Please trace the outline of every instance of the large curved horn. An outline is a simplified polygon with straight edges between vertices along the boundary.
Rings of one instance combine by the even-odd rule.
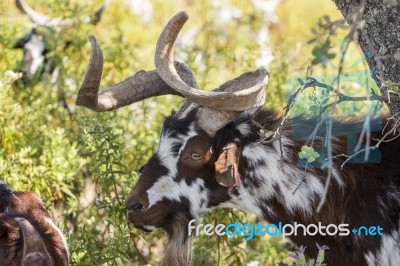
[[[182,80],[177,73],[173,63],[173,52],[176,39],[185,22],[188,18],[187,12],[178,12],[168,23],[161,34],[158,41],[155,56],[155,63],[157,71],[161,78],[170,86],[192,102],[203,107],[198,110],[197,117],[199,126],[203,128],[206,132],[212,135],[231,121],[242,111],[261,106],[265,103],[265,90],[268,80],[268,72],[264,69],[260,69],[245,73],[238,77],[223,84],[211,92],[198,90],[194,87]]]
[[[24,13],[28,15],[31,21],[36,24],[41,26],[54,28],[58,28],[72,25],[74,21],[70,19],[52,18],[48,16],[41,14],[38,12],[32,9],[25,1],[26,0],[15,0],[16,4],[19,9]]]
[[[84,106],[99,112],[112,110],[155,96],[170,94],[180,95],[179,93],[168,86],[159,76],[156,70],[150,71],[140,71],[132,76],[104,91],[99,93],[99,89],[103,66],[103,54],[94,36],[89,36],[91,47],[90,62],[78,95],[76,102],[77,105]],[[175,66],[181,78],[186,82],[192,86],[197,86],[193,75],[188,67],[182,63],[176,62]]]
[[[215,89],[211,92],[197,90],[184,82],[177,73],[173,63],[173,50],[176,39],[181,29],[188,18],[187,12],[178,12],[168,23],[161,34],[158,40],[155,56],[155,65],[158,73],[163,80],[186,98],[195,103],[215,110],[228,111],[241,111],[260,106],[264,103],[265,97],[265,89],[268,79],[268,72],[264,69],[260,69],[250,72],[248,72],[233,80],[229,81],[220,87]]]
[[[173,49],[175,41],[180,30],[188,18],[186,12],[180,12],[172,18],[164,29],[159,38],[155,55],[156,71],[141,71],[105,91],[98,93],[101,79],[103,62],[102,52],[93,36],[89,37],[92,46],[89,66],[75,104],[87,107],[96,111],[109,111],[150,97],[167,94],[173,94],[185,97],[185,101],[176,115],[184,115],[190,107],[202,106],[197,113],[199,124],[205,131],[212,135],[232,120],[242,111],[264,105],[265,98],[265,89],[268,79],[268,72],[264,69],[260,69],[246,73],[233,80],[226,82],[211,92],[198,90],[194,77],[189,68],[180,62],[173,62]]]

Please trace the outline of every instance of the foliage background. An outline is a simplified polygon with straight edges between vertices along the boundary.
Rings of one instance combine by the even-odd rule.
[[[87,64],[90,47],[86,37],[91,33],[96,36],[103,50],[105,62],[101,87],[105,88],[142,69],[153,69],[153,54],[158,36],[167,20],[178,11],[186,9],[191,17],[181,34],[188,36],[187,42],[177,47],[177,58],[189,65],[195,73],[200,88],[211,88],[248,70],[256,68],[255,62],[262,57],[256,37],[263,25],[262,13],[246,0],[203,1],[183,0],[171,1],[153,0],[153,20],[146,21],[132,11],[128,0],[114,0],[106,10],[99,24],[95,26],[87,22],[90,15],[101,5],[102,1],[54,0],[30,0],[26,1],[36,10],[55,17],[74,18],[75,26],[58,31],[37,27],[45,37],[50,51],[46,58],[58,69],[58,77],[48,71],[25,84],[18,80],[14,82],[9,70],[17,72],[21,65],[22,52],[11,47],[34,26],[27,17],[19,11],[11,0],[0,1],[0,177],[18,190],[31,190],[40,195],[67,237],[70,247],[72,265],[159,265],[166,238],[161,230],[147,235],[128,226],[125,213],[124,200],[138,177],[137,170],[152,154],[156,146],[163,118],[179,105],[181,100],[175,97],[165,96],[147,100],[113,112],[98,114],[73,106]],[[331,1],[304,0],[283,0],[276,10],[280,23],[269,28],[270,40],[265,44],[273,51],[274,59],[268,67],[270,74],[266,107],[281,110],[287,104],[289,92],[297,86],[291,81],[307,76],[307,68],[315,58],[315,48],[322,44],[318,41],[308,45],[309,40],[317,36],[318,21],[326,14],[332,20],[342,18]],[[245,265],[253,260],[254,265],[289,265],[293,261],[286,255],[295,247],[279,238],[255,238],[248,242],[241,238],[223,238],[199,236],[194,242],[194,265]],[[334,54],[328,64],[314,63],[313,73],[317,75],[336,73],[340,58],[340,43],[345,35],[344,31],[332,37],[328,50]],[[238,219],[244,222],[258,222],[254,216],[235,211],[220,210],[204,216],[205,223],[226,223]],[[352,45],[346,55],[345,72],[365,70],[365,64],[357,47]],[[307,112],[309,105],[306,93],[303,100],[297,103],[295,113]],[[368,110],[349,102],[340,110],[350,115],[357,110]],[[359,85],[349,82],[342,85],[356,95],[365,93]],[[223,14],[234,9],[241,11],[241,17],[224,20]],[[197,29],[199,33],[189,38],[192,29]],[[64,107],[65,101],[71,110]]]

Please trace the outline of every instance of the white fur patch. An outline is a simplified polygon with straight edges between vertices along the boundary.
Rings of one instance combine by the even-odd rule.
[[[160,138],[156,153],[160,160],[162,165],[166,167],[169,171],[169,175],[174,176],[177,174],[177,163],[180,153],[185,145],[182,145],[179,152],[177,157],[172,151],[172,148],[177,144],[182,143],[186,143],[188,139],[198,134],[197,133],[194,128],[193,122],[189,127],[189,132],[185,135],[179,135],[174,138],[170,136],[172,132],[163,132]]]
[[[396,266],[400,265],[400,239],[399,232],[393,230],[390,234],[386,234],[382,237],[381,242],[381,249],[374,255],[370,250],[364,255],[366,259],[369,266]]]
[[[148,208],[154,205],[158,202],[165,198],[171,200],[180,201],[182,196],[186,198],[190,201],[191,214],[196,217],[201,213],[205,211],[207,206],[208,198],[208,190],[206,190],[204,186],[204,182],[201,178],[197,178],[194,182],[192,182],[189,186],[185,180],[181,180],[180,182],[174,182],[173,177],[168,175],[160,177],[147,192],[149,200],[149,204]],[[203,207],[201,207],[201,202],[204,201]]]
[[[243,156],[246,158],[249,165],[254,167],[254,171],[249,173],[249,178],[258,180],[261,186],[257,187],[243,189],[244,191],[239,190],[240,194],[245,193],[259,199],[268,199],[272,197],[278,197],[289,212],[293,212],[299,210],[306,214],[311,214],[315,205],[315,200],[320,200],[324,190],[324,185],[317,177],[312,174],[294,166],[281,163],[280,153],[261,144],[246,146],[243,150]],[[242,201],[239,206],[245,204],[254,204],[255,202]],[[280,195],[275,190],[276,186],[280,189]],[[303,178],[306,180],[298,187]],[[231,195],[237,202],[237,196]],[[247,206],[245,209],[255,208]],[[285,146],[283,150],[285,154]],[[259,164],[263,161],[263,165]]]
[[[171,138],[170,139],[169,134],[168,132],[164,135],[163,135],[160,141],[156,154],[159,157],[161,164],[169,170],[169,174],[175,176],[177,173],[177,167],[176,169],[177,160],[176,155],[173,154],[172,151],[173,146],[180,143],[182,140],[178,138]]]
[[[200,178],[198,178],[189,185],[184,179],[178,182],[177,183],[174,179],[177,173],[177,165],[179,156],[185,145],[180,148],[178,155],[172,153],[172,149],[175,144],[182,143],[186,143],[188,139],[196,135],[195,126],[193,123],[189,126],[189,131],[184,135],[179,135],[174,138],[170,137],[169,131],[162,135],[158,148],[156,153],[160,160],[162,165],[166,167],[169,171],[168,175],[159,177],[158,179],[147,191],[149,202],[149,208],[165,198],[171,200],[180,201],[181,196],[187,198],[190,202],[192,215],[196,217],[201,213],[205,211],[208,201],[208,190],[205,189],[204,181]],[[204,205],[200,203],[204,201]]]
[[[245,137],[249,135],[251,132],[251,127],[249,124],[245,123],[242,123],[238,125],[237,124],[236,128],[240,133],[241,135]]]

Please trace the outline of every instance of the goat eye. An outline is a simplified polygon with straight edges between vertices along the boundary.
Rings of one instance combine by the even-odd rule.
[[[202,154],[194,153],[192,153],[190,157],[192,160],[197,160],[195,161],[202,159]]]

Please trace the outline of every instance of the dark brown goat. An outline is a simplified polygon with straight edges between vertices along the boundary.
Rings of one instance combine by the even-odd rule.
[[[34,192],[18,192],[14,191],[8,186],[0,181],[0,259],[1,265],[8,266],[15,266],[19,265],[30,266],[64,266],[68,265],[69,256],[68,249],[65,239],[61,232],[52,221],[50,216],[40,198]]]
[[[400,265],[400,243],[399,226],[400,204],[400,165],[396,156],[400,151],[400,139],[393,135],[394,141],[381,144],[378,149],[371,151],[371,156],[375,161],[360,160],[359,155],[344,164],[351,145],[350,138],[346,138],[344,129],[349,129],[358,140],[360,123],[335,123],[341,125],[335,134],[316,131],[312,147],[322,152],[315,165],[300,164],[299,153],[307,138],[297,138],[311,135],[317,124],[315,120],[300,118],[293,123],[285,123],[273,112],[259,108],[264,102],[268,73],[262,69],[247,73],[224,84],[211,92],[197,90],[196,83],[189,69],[181,63],[173,62],[173,47],[178,34],[188,17],[182,12],[171,19],[159,38],[155,58],[156,71],[141,71],[124,81],[103,92],[98,94],[102,70],[102,54],[94,37],[90,37],[92,49],[89,67],[76,103],[98,111],[112,110],[157,95],[174,94],[186,97],[179,110],[165,120],[157,150],[144,167],[139,170],[141,174],[126,202],[129,221],[136,227],[147,231],[160,227],[165,228],[170,238],[165,254],[164,265],[182,266],[188,263],[190,237],[188,236],[189,222],[215,207],[235,208],[254,213],[272,223],[290,225],[299,223],[307,227],[317,225],[327,228],[346,224],[348,229],[345,235],[323,232],[293,235],[289,237],[298,245],[307,245],[306,254],[314,258],[317,250],[311,248],[317,243],[329,246],[326,258],[328,265],[355,266],[373,265],[390,266]],[[388,123],[382,133],[379,129],[370,136],[367,142],[376,145],[379,138],[396,127],[396,123]],[[383,235],[352,234],[350,230],[363,227],[367,228],[378,227],[383,228]],[[317,205],[324,202],[319,212]],[[329,119],[327,126],[333,124]],[[275,134],[265,135],[267,131]],[[384,120],[383,125],[390,121]]]

